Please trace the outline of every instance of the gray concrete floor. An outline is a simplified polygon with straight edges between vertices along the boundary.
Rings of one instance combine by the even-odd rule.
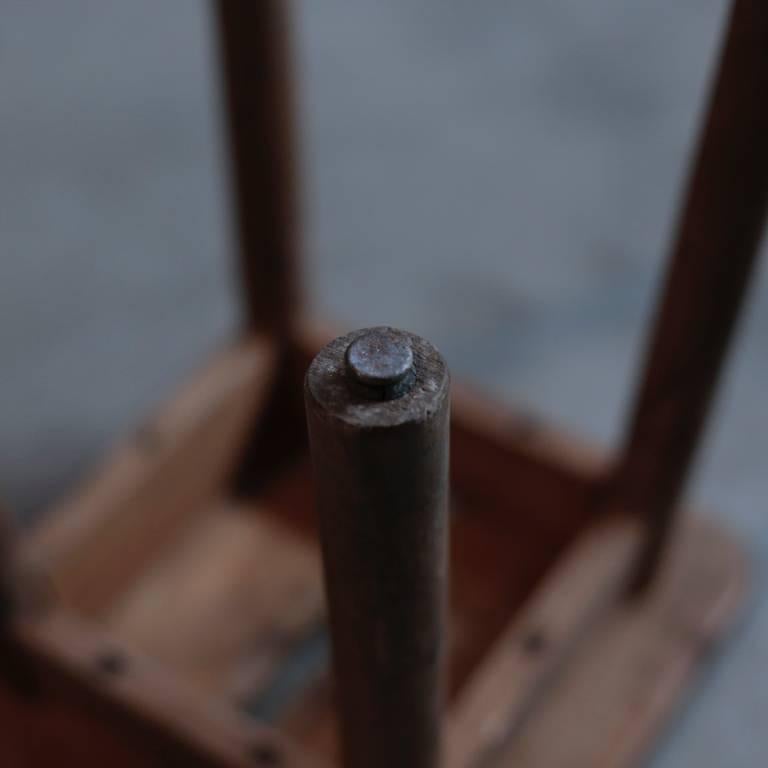
[[[521,400],[602,442],[616,440],[670,224],[724,9],[724,1],[616,3],[609,0],[492,2],[471,7],[456,0],[422,1],[298,3],[309,285],[316,305],[347,327],[390,322],[422,333],[438,343],[455,371],[510,399]],[[4,495],[27,520],[82,475],[110,442],[175,385],[232,328],[235,317],[209,19],[204,4],[177,0],[30,2],[0,1],[0,351],[3,363],[0,409],[0,483]],[[768,602],[763,566],[768,550],[764,504],[766,490],[768,281],[762,275],[756,286],[692,492],[746,538],[756,558],[755,595],[749,619],[699,687],[690,708],[661,748],[654,765],[747,768],[766,764],[768,698]]]

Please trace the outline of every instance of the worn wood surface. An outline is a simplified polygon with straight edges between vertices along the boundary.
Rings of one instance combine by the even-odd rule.
[[[60,600],[77,610],[96,615],[107,610],[118,595],[174,538],[187,519],[198,514],[226,481],[255,413],[259,410],[274,373],[274,349],[268,341],[256,339],[236,346],[216,358],[175,397],[118,449],[89,483],[54,509],[23,541],[21,556],[26,564],[43,572]]]
[[[50,742],[64,752],[92,719],[110,751],[126,756],[126,765],[152,765],[149,754],[179,754],[202,765],[238,765],[251,732],[243,710],[268,719],[308,753],[333,762],[337,753],[335,712],[323,649],[324,609],[310,471],[306,455],[274,473],[257,496],[235,493],[230,480],[278,373],[274,346],[258,339],[223,354],[123,447],[98,477],[28,538],[21,548],[25,568],[49,562],[53,588],[41,610],[26,622],[20,636],[50,678],[45,706],[8,704],[8,690],[0,701],[19,720],[15,732],[51,733]],[[581,700],[588,688],[580,672],[561,695],[560,675],[594,662],[576,661],[594,645],[631,667],[651,654],[676,684],[637,693],[650,702],[632,733],[631,759],[639,754],[677,698],[697,657],[693,645],[667,644],[667,635],[648,623],[645,602],[623,607],[619,629],[600,629],[593,643],[591,622],[620,587],[638,531],[603,513],[606,457],[512,410],[459,390],[454,401],[451,569],[448,659],[452,766],[506,757],[511,733],[541,765],[549,765],[551,743],[535,729],[545,716],[552,733],[561,729],[588,766],[599,745],[568,730],[566,721],[589,709]],[[686,535],[674,588],[652,605],[681,617],[689,607],[695,623],[707,608],[712,635],[722,630],[734,596],[740,587],[741,557],[716,534]],[[611,716],[642,681],[627,678],[618,660],[605,683]],[[128,658],[135,676],[112,673],[114,647]],[[148,745],[138,758],[124,739],[135,732]],[[307,648],[315,655],[309,669],[302,667]],[[18,765],[46,765],[37,758]],[[702,572],[705,559],[715,566]]]
[[[309,768],[323,764],[305,754],[276,733],[256,723],[211,697],[201,697],[194,688],[173,677],[160,665],[146,659],[88,623],[59,611],[40,618],[17,623],[14,632],[34,659],[40,688],[33,698],[19,698],[0,693],[0,712],[5,706],[12,722],[25,736],[15,748],[19,760],[13,768],[39,768],[57,763],[76,765],[106,764],[130,768],[149,766],[206,766],[224,768],[279,764],[293,768]]]
[[[228,480],[275,374],[275,355],[270,343],[254,341],[221,356],[199,376],[134,439],[128,442],[95,480],[44,523],[23,548],[29,562],[49,563],[55,604],[92,617],[135,652],[154,660],[175,678],[236,708],[260,699],[260,694],[271,689],[295,654],[322,630],[324,612],[310,474],[306,458],[278,472],[256,498],[232,494]],[[564,442],[562,467],[554,460],[562,446],[547,427],[519,429],[522,419],[478,400],[470,407],[456,406],[453,451],[465,460],[466,471],[458,471],[452,493],[453,527],[449,648],[449,694],[454,697],[556,558],[590,519],[594,486],[603,466],[599,457],[584,459],[574,445]],[[308,747],[325,744],[332,755],[335,730],[327,678],[320,667],[272,712],[289,734],[305,737]],[[494,480],[487,467],[507,469]],[[109,537],[119,529],[124,547]]]
[[[547,423],[539,414],[524,410],[489,396],[462,382],[453,381],[452,386],[451,480],[453,484],[487,490],[486,496],[505,494],[504,498],[518,500],[523,493],[526,503],[535,503],[542,513],[549,509],[558,517],[562,502],[575,503],[576,507],[595,506],[595,494],[601,492],[610,466],[609,456],[593,444]],[[296,344],[302,370],[306,370],[314,356],[323,346],[337,336],[336,329],[313,318],[304,318]]]
[[[586,535],[498,641],[472,681],[456,699],[450,717],[448,766],[546,768],[556,765],[590,768],[625,768],[637,764],[652,747],[660,729],[676,709],[694,671],[705,659],[743,601],[746,564],[741,549],[711,524],[688,519],[659,580],[645,601],[619,602],[601,616],[588,616],[612,587],[619,588],[627,565],[627,547],[638,544],[637,527],[617,521],[609,522]],[[37,656],[43,676],[43,699],[27,699],[3,689],[0,693],[0,709],[7,732],[3,749],[8,765],[33,768],[49,764],[52,754],[86,760],[102,755],[110,764],[130,768],[148,765],[254,765],[252,755],[281,755],[281,765],[300,767],[318,764],[272,732],[236,714],[226,702],[200,694],[168,673],[166,666],[143,658],[135,649],[70,617],[55,615],[16,628],[29,650]],[[326,728],[307,744],[313,754],[324,737],[332,755],[332,733]],[[594,619],[586,631],[573,633],[586,618]],[[580,641],[569,649],[571,637]]]
[[[681,521],[680,532],[651,592],[642,600],[618,604],[591,628],[546,698],[542,699],[512,743],[494,753],[492,760],[469,765],[503,768],[551,768],[558,765],[573,768],[625,768],[642,765],[657,742],[662,731],[675,716],[702,666],[710,661],[715,645],[736,619],[744,603],[747,571],[744,550],[714,524],[693,517]]]
[[[613,519],[594,526],[570,549],[495,642],[475,673],[453,703],[448,720],[447,766],[458,768],[482,764],[517,732],[548,684],[567,661],[568,654],[584,639],[590,628],[620,593],[628,572],[632,552],[638,541],[638,526],[630,520]]]
[[[247,331],[271,333],[281,349],[259,338],[230,352],[120,449],[96,480],[58,509],[20,548],[24,568],[41,569],[51,584],[50,604],[37,614],[12,620],[12,634],[34,664],[39,690],[0,689],[5,763],[33,768],[63,761],[116,765],[309,766],[317,763],[275,733],[236,711],[244,700],[269,686],[295,646],[322,627],[324,611],[306,462],[293,454],[300,441],[296,429],[288,430],[283,454],[295,463],[267,476],[268,485],[234,498],[229,481],[238,464],[252,477],[280,433],[280,425],[300,416],[296,350],[288,345],[297,323],[297,222],[293,123],[286,7],[281,1],[218,0],[217,8],[228,113]],[[754,94],[766,90],[766,11],[756,0],[736,0],[731,32],[651,345],[648,365],[612,494],[605,497],[605,461],[519,415],[458,395],[453,424],[453,529],[449,653],[449,764],[458,768],[524,767],[623,768],[641,759],[714,639],[730,621],[744,589],[744,555],[720,532],[696,522],[687,522],[650,594],[631,603],[612,602],[640,538],[631,523],[598,519],[601,510],[630,510],[652,519],[639,581],[654,573],[704,419],[760,236],[768,186],[768,109]],[[320,669],[276,715],[286,734],[299,736],[311,754],[335,756],[334,706],[327,676]],[[258,421],[267,412],[278,425]]]
[[[277,510],[272,513],[259,505],[221,499],[179,534],[172,548],[113,605],[106,620],[111,632],[211,695],[238,704],[265,688],[293,649],[324,619],[324,601],[318,549],[314,543],[281,522]]]
[[[695,518],[686,522],[666,572],[648,601],[627,602],[617,599],[631,573],[632,555],[643,542],[637,521],[617,518],[600,523],[578,540],[495,639],[461,687],[454,690],[446,725],[446,766],[473,768],[500,766],[542,768],[557,766],[621,768],[637,765],[653,745],[665,723],[676,712],[687,688],[695,682],[694,674],[733,621],[744,597],[746,560],[741,549],[715,526]],[[333,759],[337,754],[336,727],[327,678],[320,678],[279,722],[281,729],[314,752]],[[454,614],[451,632],[453,642],[462,618]],[[497,601],[506,591],[500,583],[493,593]],[[610,739],[602,738],[607,726]]]
[[[451,534],[451,576],[448,667],[449,701],[463,701],[467,689],[475,688],[475,676],[484,674],[486,654],[494,654],[499,638],[507,635],[506,630],[526,601],[536,599],[536,585],[552,562],[553,552],[541,545],[532,547],[529,539],[521,539],[479,515],[473,519],[471,507],[454,519]],[[336,726],[330,682],[326,675],[319,675],[302,696],[286,709],[279,721],[280,728],[313,751],[331,756],[337,755]],[[511,707],[527,705],[527,699],[540,681],[541,665],[531,664],[532,675],[523,686],[513,682],[503,691],[509,695]],[[595,597],[583,592],[575,602],[577,606],[592,607]],[[545,658],[554,663],[560,652],[554,644]],[[562,631],[567,641],[574,633],[569,625]],[[522,637],[523,629],[516,628],[517,637]]]
[[[339,717],[343,765],[349,768],[437,768],[440,762],[440,735],[443,700],[448,567],[449,427],[450,412],[449,375],[446,363],[435,347],[419,336],[386,326],[351,332],[330,342],[316,355],[305,377],[305,400],[332,641],[335,696]]]

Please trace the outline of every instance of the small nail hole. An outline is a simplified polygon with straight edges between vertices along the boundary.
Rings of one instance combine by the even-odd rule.
[[[278,766],[281,761],[278,749],[274,744],[255,744],[250,747],[247,752],[248,760],[256,766]]]
[[[96,658],[96,666],[99,671],[108,676],[118,676],[124,673],[127,669],[128,665],[128,661],[124,654],[117,651],[105,651]]]
[[[522,647],[527,654],[534,656],[543,652],[546,647],[546,637],[543,631],[535,629],[529,631],[523,638],[522,643]]]

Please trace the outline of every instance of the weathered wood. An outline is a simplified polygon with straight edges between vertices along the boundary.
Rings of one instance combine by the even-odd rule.
[[[551,426],[540,415],[488,396],[461,382],[452,382],[451,446],[450,469],[452,492],[457,505],[472,506],[474,515],[494,515],[494,524],[504,527],[522,523],[518,508],[526,509],[523,519],[534,518],[537,526],[551,524],[553,531],[580,527],[598,512],[611,464],[609,455],[588,441]],[[319,350],[337,335],[332,327],[314,321],[301,329],[297,351],[306,369]],[[496,517],[496,510],[503,505],[508,511],[501,519]]]
[[[41,768],[56,762],[67,764],[105,764],[138,768],[149,765],[202,766],[209,768],[244,768],[256,765],[277,765],[304,768],[321,765],[274,732],[253,722],[215,699],[199,697],[195,690],[87,623],[58,611],[35,621],[17,623],[15,633],[36,662],[42,683],[38,700],[15,710],[20,725],[30,737],[27,761],[19,764],[20,768]]]
[[[596,517],[607,457],[585,442],[551,429],[546,423],[458,386],[453,396],[451,451],[452,475],[452,514],[448,698],[460,696],[502,633],[558,558],[564,555],[574,540]],[[280,727],[319,754],[336,755],[336,726],[328,680],[318,679],[280,720]],[[305,335],[307,361],[332,333],[328,332]],[[295,509],[303,504],[297,491]]]
[[[187,627],[185,644],[178,652],[177,667],[218,694],[249,688],[255,692],[283,658],[276,646],[278,636],[286,642],[313,627],[320,603],[311,484],[305,459],[275,477],[258,498],[229,499],[227,464],[237,460],[238,446],[263,404],[263,392],[275,373],[272,346],[255,340],[219,356],[110,460],[95,480],[63,504],[34,531],[23,546],[26,562],[44,566],[59,600],[69,608],[102,618],[118,636],[124,632],[139,648],[172,664],[178,627]],[[456,469],[453,561],[457,564],[451,576],[454,593],[450,691],[461,686],[504,625],[557,554],[591,518],[593,487],[603,462],[575,441],[563,440],[546,427],[518,429],[523,420],[510,409],[460,396],[454,416],[454,454],[468,469]],[[256,579],[264,606],[249,612],[235,605]],[[271,623],[276,637],[258,652],[238,643],[257,636]],[[306,625],[304,631],[292,618],[292,590],[302,591]],[[190,493],[189,503],[177,502],[174,492]],[[519,538],[510,527],[510,519],[526,534]],[[494,481],[488,469],[506,468]],[[202,597],[184,585],[201,584]],[[122,546],[109,535],[123,530]],[[205,625],[219,627],[219,633],[203,633]],[[163,538],[160,546],[147,534]]]
[[[22,542],[22,559],[47,574],[58,597],[75,610],[97,615],[107,610],[122,589],[168,545],[188,519],[202,513],[207,501],[224,485],[231,472],[255,413],[263,406],[264,397],[275,374],[274,346],[264,339],[255,338],[223,352],[116,452],[92,481],[53,510]]]
[[[246,329],[251,339],[221,357],[121,448],[95,481],[58,508],[19,548],[21,569],[50,580],[49,600],[28,613],[9,609],[18,590],[6,537],[0,529],[0,649],[9,674],[0,674],[3,763],[18,768],[94,763],[126,768],[152,765],[307,768],[337,754],[336,708],[321,654],[286,690],[283,684],[292,653],[325,633],[318,550],[303,429],[301,377],[313,354],[298,333],[296,154],[286,4],[280,0],[216,0]],[[768,10],[756,0],[737,0],[704,134],[696,160],[630,428],[606,498],[606,458],[526,417],[479,397],[458,394],[452,426],[452,519],[447,698],[450,702],[448,763],[451,767],[626,768],[643,755],[715,636],[725,630],[744,591],[744,556],[726,537],[699,523],[685,523],[671,559],[661,564],[677,501],[700,435],[759,242],[768,189],[768,106]],[[369,458],[391,458],[391,445],[375,445],[375,419],[365,424],[368,434],[341,458],[325,440],[316,455],[325,470],[363,469],[360,495],[323,505],[327,562],[345,565],[330,574],[337,656],[345,667],[339,699],[346,714],[349,765],[435,766],[440,685],[435,681],[442,614],[444,517],[392,515],[391,489],[405,487],[410,464],[424,465],[443,494],[446,459],[437,445],[409,437],[410,460],[379,466]],[[290,734],[298,734],[311,757],[239,710],[270,695],[277,679],[283,699],[268,712]],[[615,602],[640,549],[635,584],[648,588],[644,601]],[[342,479],[320,491],[326,502],[344,492]],[[442,506],[408,498],[402,508]],[[390,562],[379,553],[414,553]],[[446,415],[440,402],[426,420]]]
[[[270,684],[293,651],[324,619],[324,601],[319,553],[315,542],[281,523],[279,509],[268,509],[266,503],[248,503],[221,499],[211,503],[209,510],[182,530],[159,562],[145,571],[113,606],[105,620],[111,633],[216,698],[244,706]]]
[[[638,541],[638,526],[629,520],[613,520],[597,525],[572,547],[496,642],[452,705],[448,725],[447,767],[460,768],[483,765],[512,739],[578,643],[619,593],[627,575],[632,552]]]
[[[342,763],[347,768],[435,768],[439,765],[447,575],[449,378],[446,365],[432,345],[417,336],[387,327],[354,332],[329,343],[315,358],[305,378],[306,405],[332,635],[336,697],[341,721]]]
[[[638,543],[637,528],[617,520],[585,538],[533,598],[456,701],[452,710],[449,766],[493,765],[547,768],[565,761],[577,768],[626,768],[642,757],[678,700],[695,667],[742,603],[745,573],[742,551],[710,525],[687,523],[660,580],[647,600],[608,611],[605,621],[597,620],[579,644],[570,648],[579,628],[612,589],[619,589],[628,562],[626,547]],[[207,694],[205,701],[126,645],[70,618],[55,615],[21,628],[26,647],[40,657],[46,683],[44,709],[12,698],[8,713],[15,732],[27,735],[11,744],[22,756],[16,766],[44,766],[52,754],[85,758],[101,754],[113,764],[134,768],[160,758],[163,764],[235,766],[253,764],[241,756],[283,745],[285,741],[233,714],[226,702]],[[314,762],[296,756],[283,764],[305,766]],[[7,694],[1,694],[0,707],[6,712]]]
[[[230,162],[237,226],[240,269],[240,284],[243,296],[245,329],[251,332],[267,332],[282,340],[290,338],[298,309],[298,226],[293,92],[291,86],[291,63],[287,3],[282,0],[215,0],[223,75],[224,98],[229,132]]]
[[[648,523],[647,542],[641,553],[634,583],[635,590],[649,586],[667,546],[677,506],[703,431],[730,340],[757,255],[768,202],[768,99],[762,97],[768,90],[768,5],[760,0],[735,0],[701,143],[695,159],[664,288],[651,336],[646,362],[617,469],[611,504],[643,516]]]
[[[661,572],[643,601],[619,603],[594,625],[568,662],[547,695],[541,699],[513,741],[497,752],[490,764],[497,768],[551,768],[558,765],[573,768],[631,768],[645,763],[663,730],[672,722],[702,667],[710,661],[718,639],[729,629],[743,608],[746,580],[746,559],[743,549],[713,524],[699,518],[685,516]]]
[[[246,701],[258,701],[282,675],[294,650],[324,626],[317,544],[306,456],[274,475],[256,498],[233,497],[228,477],[240,459],[240,448],[265,407],[277,366],[274,345],[257,339],[222,355],[149,424],[160,425],[139,437],[143,452],[152,447],[138,469],[122,450],[90,489],[67,504],[67,515],[46,521],[22,548],[27,563],[51,558],[54,587],[63,589],[50,620],[33,621],[35,640],[23,630],[24,647],[57,682],[47,695],[46,715],[25,715],[18,727],[49,735],[58,753],[78,755],[73,741],[106,729],[104,754],[124,755],[123,734],[138,734],[129,743],[145,745],[124,764],[139,767],[156,755],[179,754],[199,765],[233,765],[211,757],[209,719],[217,736],[220,720],[243,723],[236,711]],[[619,521],[600,521],[605,456],[506,407],[460,392],[455,401],[452,429],[454,467],[448,665],[452,757],[505,754],[510,733],[521,739],[570,663],[592,644],[590,623],[620,585],[639,537]],[[320,666],[307,674],[272,713],[281,732],[321,759],[335,759],[336,729],[332,695]],[[125,531],[128,543],[160,511],[162,545],[141,558],[133,544],[127,548],[127,565],[120,562],[119,542],[109,542],[109,528],[128,514]],[[138,690],[110,704],[114,682],[109,674],[93,676],[93,664],[115,664],[103,650],[115,647],[141,672],[130,684]],[[190,720],[195,737],[176,721],[186,716],[187,689],[192,701],[202,694],[207,702]],[[186,484],[191,494],[187,511],[160,490]],[[110,637],[77,618],[77,610],[99,618]],[[91,600],[88,583],[103,576],[106,586],[96,602]],[[616,673],[606,685],[620,697],[626,679]],[[92,640],[71,640],[61,620]],[[651,726],[637,730],[637,744],[651,736]],[[154,689],[150,704],[143,703],[143,687]],[[104,545],[112,548],[109,563],[101,559]],[[22,766],[47,764],[39,756]],[[685,597],[674,597],[678,614]],[[232,758],[242,744],[237,735]],[[714,621],[713,632],[726,622]]]

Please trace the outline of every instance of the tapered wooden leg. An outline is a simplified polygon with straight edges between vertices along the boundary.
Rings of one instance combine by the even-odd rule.
[[[291,64],[287,2],[283,0],[216,0],[215,5],[219,31],[224,93],[230,144],[230,155],[240,257],[240,272],[246,330],[270,332],[283,339],[288,336],[297,311],[298,288],[297,257],[298,226],[296,184],[294,108],[291,84]]]
[[[693,166],[664,289],[651,336],[645,366],[615,478],[613,504],[647,518],[647,538],[639,560],[633,587],[635,591],[645,589],[656,573],[673,527],[675,511],[699,442],[756,257],[765,217],[768,194],[768,5],[762,0],[735,0],[701,142]]]
[[[334,340],[317,355],[306,376],[305,395],[331,625],[336,694],[340,716],[344,768],[436,768],[439,764],[444,619],[447,581],[447,536],[449,386],[447,369],[436,349],[418,337],[391,329],[371,329]]]

